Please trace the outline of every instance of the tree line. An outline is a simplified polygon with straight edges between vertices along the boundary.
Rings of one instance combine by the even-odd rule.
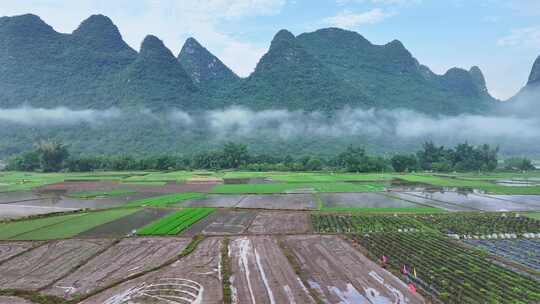
[[[370,155],[361,147],[350,146],[333,158],[325,158],[309,155],[295,157],[288,155],[251,154],[245,144],[228,142],[220,150],[208,151],[196,154],[190,157],[177,155],[160,155],[137,158],[126,155],[114,156],[71,156],[67,145],[54,141],[43,141],[36,144],[33,149],[9,159],[5,169],[10,171],[69,172],[85,172],[101,170],[121,171],[136,170],[186,170],[203,169],[210,170],[237,169],[251,171],[320,171],[327,170],[349,172],[407,172],[424,171],[447,172],[481,171],[488,172],[501,168],[498,159],[499,148],[486,145],[474,146],[467,143],[459,144],[452,148],[436,145],[432,142],[425,142],[418,152],[411,154],[398,154],[388,157]],[[511,158],[504,161],[502,168],[507,170],[524,171],[536,169],[528,158]]]

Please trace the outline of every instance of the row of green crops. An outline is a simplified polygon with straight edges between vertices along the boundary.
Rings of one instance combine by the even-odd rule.
[[[140,229],[137,233],[139,235],[175,235],[180,233],[188,228],[200,220],[211,214],[214,210],[213,208],[187,208],[169,215]]]
[[[468,213],[446,213],[448,214],[426,215],[417,215],[416,219],[427,225],[447,234],[470,235],[483,235],[497,233],[513,233],[517,234],[526,233],[540,233],[540,221],[529,217],[512,213],[501,214],[497,213],[476,213],[472,214]]]
[[[45,240],[67,238],[75,236],[83,232],[100,225],[105,224],[125,216],[131,215],[140,209],[135,208],[130,209],[113,209],[97,212],[77,213],[66,215],[47,217],[30,220],[26,220],[11,222],[0,224],[0,239],[7,240]]]
[[[400,277],[405,281],[409,281],[421,287],[445,303],[475,304],[480,303],[540,303],[540,284],[536,281],[495,264],[488,259],[486,253],[476,250],[463,247],[439,234],[433,233],[375,233],[371,234],[355,235],[353,238],[369,251],[372,259],[379,260],[383,255],[387,257],[387,265],[396,273],[403,269],[404,264],[408,271]]]
[[[185,193],[176,193],[159,196],[142,199],[129,202],[124,206],[152,206],[156,207],[163,206],[178,204],[187,200],[197,199],[204,198],[207,194],[191,192],[187,192]]]
[[[312,214],[311,217],[313,227],[316,232],[323,233],[362,233],[385,232],[397,232],[426,231],[432,230],[414,218],[405,216],[359,215],[347,215],[325,214]]]
[[[384,190],[384,185],[376,183],[355,183],[337,182],[333,183],[327,182],[321,182],[319,183],[295,183],[243,184],[234,184],[218,185],[213,188],[211,192],[217,194],[267,194],[293,192],[304,192],[306,191],[335,193],[344,192],[365,192],[380,191]]]

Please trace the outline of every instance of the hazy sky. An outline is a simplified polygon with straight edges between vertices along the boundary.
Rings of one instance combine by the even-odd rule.
[[[192,35],[241,76],[247,76],[252,71],[260,57],[266,50],[273,36],[279,29],[285,28],[296,34],[325,27],[336,26],[357,31],[375,44],[383,44],[395,39],[400,39],[418,60],[440,74],[455,66],[467,68],[477,64],[485,74],[490,92],[496,97],[505,99],[513,95],[525,84],[534,60],[540,53],[540,0],[294,0],[27,0],[0,0],[0,15],[37,14],[59,32],[72,32],[82,20],[95,13],[101,13],[110,17],[119,28],[127,42],[137,50],[145,35],[153,34],[163,39],[168,47],[177,54],[186,38]]]

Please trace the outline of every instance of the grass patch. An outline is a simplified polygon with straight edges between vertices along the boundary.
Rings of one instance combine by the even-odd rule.
[[[129,189],[112,189],[114,190],[106,191],[85,191],[73,193],[68,195],[69,197],[76,198],[84,199],[101,198],[114,197],[132,194],[137,192],[133,190]]]
[[[176,193],[159,196],[143,199],[132,201],[123,206],[148,206],[161,207],[176,204],[183,202],[187,200],[203,198],[207,195],[203,193],[188,192],[184,193]]]
[[[39,227],[28,232],[11,237],[10,239],[19,240],[46,240],[68,238],[100,225],[107,223],[139,211],[140,210],[135,208],[133,209],[112,209],[103,211],[84,213],[79,216],[74,216],[67,220],[58,222],[58,223],[43,227]]]
[[[532,213],[528,213],[524,214],[526,216],[530,218],[535,219],[540,221],[540,212],[536,212]]]
[[[144,236],[148,235],[176,235],[182,232],[188,228],[214,211],[216,209],[210,208],[185,208],[183,210],[173,213],[143,227],[136,234]]]
[[[59,216],[46,217],[35,219],[10,222],[0,224],[0,239],[5,240],[36,230],[40,229],[44,229],[47,227],[65,222],[70,220],[77,219],[84,215],[84,213],[77,213],[73,214]]]
[[[442,209],[430,207],[405,207],[401,208],[399,207],[391,208],[393,207],[371,208],[364,208],[330,207],[324,207],[319,210],[322,212],[348,213],[402,213],[423,214],[444,213],[448,212]]]
[[[384,186],[376,183],[332,183],[329,182],[325,183],[287,183],[265,184],[240,184],[218,185],[213,188],[211,193],[220,194],[271,194],[289,192],[302,189],[312,189],[317,192],[367,192],[384,190]]]

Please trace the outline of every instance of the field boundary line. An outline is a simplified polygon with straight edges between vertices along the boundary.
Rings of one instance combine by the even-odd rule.
[[[176,256],[171,258],[167,261],[160,265],[142,272],[131,275],[106,286],[97,289],[87,294],[76,297],[69,303],[79,303],[91,297],[129,281],[133,280],[148,274],[154,272],[158,271],[168,266],[169,266],[187,256],[197,248],[198,244],[207,237],[201,235],[197,235],[191,239],[191,242]]]
[[[231,275],[232,265],[231,260],[229,254],[229,245],[230,241],[228,237],[225,237],[221,245],[221,274],[223,293],[223,304],[232,304],[232,297],[231,282],[230,278],[232,274]]]
[[[5,263],[14,259],[22,255],[40,247],[45,245],[51,241],[42,241],[40,244],[33,246],[29,248],[6,259],[2,261],[0,261],[0,266],[1,266]]]
[[[92,260],[108,250],[120,242],[120,239],[116,239],[106,246],[89,257],[85,259],[70,269],[66,274],[61,276],[55,280],[48,284],[43,287],[37,289],[38,292],[40,292],[47,289],[52,287],[57,283],[63,279],[70,275],[82,267],[87,264]]]

